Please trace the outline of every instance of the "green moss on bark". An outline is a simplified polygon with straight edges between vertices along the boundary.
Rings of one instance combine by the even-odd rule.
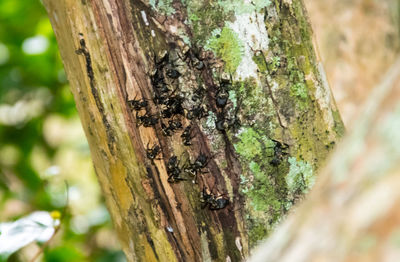
[[[240,40],[237,35],[233,30],[228,27],[225,27],[221,30],[217,30],[214,34],[212,38],[208,40],[206,47],[214,51],[215,54],[222,59],[225,63],[225,68],[227,72],[231,73],[235,72],[242,59],[243,53],[243,44]]]

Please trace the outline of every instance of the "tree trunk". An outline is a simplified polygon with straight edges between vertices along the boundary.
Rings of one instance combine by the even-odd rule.
[[[61,54],[91,151],[95,169],[124,251],[129,261],[239,261],[248,257],[250,248],[266,237],[274,226],[298,199],[313,186],[316,171],[343,132],[343,126],[321,66],[314,53],[310,29],[302,1],[175,1],[81,0],[44,1],[58,41]],[[162,152],[157,154],[158,144]]]
[[[400,151],[398,147],[400,143],[399,127],[400,123],[400,57],[396,62],[384,78],[384,82],[372,92],[370,98],[361,109],[361,113],[354,127],[338,147],[326,167],[320,174],[319,182],[301,206],[297,208],[269,239],[266,244],[261,245],[250,262],[280,261],[278,262],[341,261],[400,261],[399,233],[400,215],[399,209],[400,197]]]

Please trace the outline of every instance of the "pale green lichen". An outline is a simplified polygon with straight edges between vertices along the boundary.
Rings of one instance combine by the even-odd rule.
[[[239,65],[242,59],[243,53],[243,44],[240,40],[237,35],[233,30],[228,27],[224,27],[220,32],[220,34],[214,32],[215,35],[210,38],[207,42],[205,48],[210,49],[219,57],[225,62],[225,67],[226,71],[230,73],[234,73]]]
[[[272,184],[268,176],[257,162],[251,161],[249,167],[256,181],[249,189],[247,194],[251,199],[250,203],[256,211],[268,211],[274,213],[278,212],[281,208],[281,204],[278,197],[276,195]]]
[[[228,90],[229,98],[229,99],[232,103],[235,109],[237,106],[237,99],[235,91],[231,90],[229,92]]]
[[[308,97],[308,93],[307,86],[303,83],[299,82],[294,84],[293,84],[290,89],[291,91],[291,95],[301,99],[306,99]]]
[[[279,68],[281,64],[281,58],[279,56],[275,56],[273,57],[272,57],[270,62],[269,63],[269,68],[271,73],[276,73]]]
[[[259,12],[270,4],[270,1],[266,0],[241,1],[233,0],[218,0],[217,3],[227,11],[225,12],[232,12],[236,14],[237,15],[248,13]]]
[[[311,189],[315,182],[315,176],[313,175],[313,171],[312,166],[308,163],[304,161],[297,161],[295,157],[289,157],[288,161],[290,165],[289,173],[286,176],[286,180],[287,186],[289,190],[293,194],[300,191],[300,192],[307,193]]]
[[[251,128],[247,128],[242,131],[238,136],[240,140],[240,142],[239,142],[234,145],[236,152],[237,152],[243,157],[249,160],[262,156],[262,149],[260,141],[262,137]]]
[[[215,30],[220,30],[220,28],[224,26],[225,22],[229,19],[229,14],[225,10],[225,9],[215,4],[211,4],[206,1],[200,1],[182,0],[182,4],[187,7],[186,8],[188,19],[184,22],[190,26],[193,34],[191,38],[193,44],[204,46],[208,38],[212,37],[210,32],[212,32]]]
[[[215,123],[217,119],[217,118],[214,112],[210,111],[209,110],[207,118],[205,122],[205,124],[206,125],[202,126],[208,130],[212,130],[215,129]]]
[[[240,184],[242,184],[243,185],[248,183],[249,181],[247,177],[242,174],[240,176]]]
[[[151,7],[160,12],[168,16],[175,13],[175,9],[172,6],[173,0],[150,0],[149,3]]]
[[[252,161],[251,161],[249,166],[251,171],[252,171],[256,178],[260,178],[261,167],[256,162]],[[262,177],[261,179],[263,179]]]

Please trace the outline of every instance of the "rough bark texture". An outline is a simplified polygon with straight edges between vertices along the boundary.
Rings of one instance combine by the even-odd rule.
[[[301,1],[175,1],[81,0],[44,0],[51,20],[84,129],[88,139],[96,171],[118,234],[129,261],[239,261],[248,256],[250,248],[263,239],[290,208],[314,183],[315,173],[343,131],[343,126],[326,82],[322,68],[314,53],[308,21]],[[206,167],[193,178],[187,170],[174,177],[167,174],[168,163],[174,155],[180,163],[173,171],[193,168],[200,153],[207,156]],[[148,113],[156,116],[159,122],[153,127],[139,126],[138,116],[145,116],[146,110],[133,110],[128,101],[142,98],[148,101]],[[162,118],[160,112],[167,107],[159,100],[176,99],[182,99],[182,112],[171,118]],[[181,122],[183,128],[167,137],[163,135],[162,123],[168,126],[168,120]],[[153,160],[146,158],[146,147],[160,144],[162,153]],[[191,124],[191,145],[185,146],[181,138],[182,130]],[[206,108],[206,116],[190,120],[194,108]],[[167,87],[168,98],[153,99],[162,87]],[[200,192],[206,192],[210,204],[204,208]],[[227,104],[215,99],[221,92],[229,97]]]
[[[301,206],[297,208],[269,239],[266,244],[261,245],[251,262],[277,261],[281,262],[298,261],[400,261],[399,233],[400,215],[398,206],[400,201],[400,164],[400,151],[398,146],[400,142],[399,130],[400,126],[400,58],[397,61],[385,77],[385,81],[372,93],[367,103],[363,106],[357,122],[354,127],[338,147],[330,160],[328,165],[320,174],[319,182]]]

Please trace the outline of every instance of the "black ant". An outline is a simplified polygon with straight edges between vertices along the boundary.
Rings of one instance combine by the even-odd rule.
[[[202,118],[209,116],[208,115],[207,106],[203,104],[194,107],[187,112],[186,117],[186,118],[190,120],[198,118],[196,119],[200,120]]]
[[[185,169],[184,167],[185,172],[187,172],[193,176],[194,176],[194,182],[195,180],[196,182],[198,173],[208,173],[201,170],[206,167],[208,165],[209,159],[202,151],[193,163],[190,163],[190,161],[187,163]]]
[[[194,102],[201,101],[204,97],[205,89],[201,86],[198,87],[198,88],[194,90],[192,97],[192,101]]]
[[[171,68],[169,68],[166,70],[166,74],[169,78],[174,79],[178,79],[181,75],[181,73],[175,69]]]
[[[232,84],[232,81],[231,76],[226,75],[221,77],[219,82],[221,83],[219,84],[225,88],[229,88]]]
[[[173,115],[172,110],[169,108],[165,108],[167,109],[163,109],[161,112],[161,117],[165,119],[166,118],[171,118]]]
[[[162,70],[157,68],[151,76],[151,81],[153,86],[158,87],[159,87],[159,85],[164,83],[164,77],[163,72]]]
[[[197,70],[201,70],[205,67],[204,62],[197,58],[198,57],[193,56],[192,59],[192,64]]]
[[[162,122],[161,121],[162,132],[164,136],[171,136],[173,133],[174,132],[182,128],[182,123],[176,120],[172,120],[172,119],[168,121],[168,125],[166,125]]]
[[[161,82],[159,83],[154,87],[156,87],[156,91],[162,94],[169,93],[171,91],[167,84],[165,82]]]
[[[192,166],[192,170],[199,170],[205,167],[208,163],[209,159],[205,154],[201,152],[198,157],[197,157],[195,161],[191,166]]]
[[[151,77],[151,82],[152,86],[156,88],[156,93],[167,93],[169,90],[167,84],[166,86],[163,70],[169,60],[169,56],[167,52],[161,59],[158,63],[156,57],[154,57],[155,66],[156,68],[152,74]],[[155,103],[158,104],[156,100],[155,99]]]
[[[226,118],[223,113],[219,113],[218,115],[217,113],[217,119],[215,123],[216,129],[221,132],[223,132],[231,128],[235,128],[237,129],[241,124],[240,120],[238,119],[236,115],[235,116],[234,118],[230,119]]]
[[[136,111],[140,111],[142,109],[147,107],[148,105],[148,104],[147,100],[143,99],[141,100],[137,100],[136,98],[138,96],[134,96],[136,97],[133,100],[129,100],[128,102],[131,108]]]
[[[162,68],[167,64],[169,60],[169,56],[168,52],[165,52],[164,54],[158,62],[156,56],[154,56],[155,67],[156,66],[158,68]]]
[[[136,114],[137,126],[143,125],[144,127],[148,127],[155,126],[158,122],[158,118],[157,118],[153,115],[152,115],[148,112],[145,113],[147,114],[140,116],[137,110]]]
[[[181,135],[182,140],[184,145],[187,146],[188,146],[192,145],[191,140],[193,137],[191,135],[191,125],[190,125],[186,127]]]
[[[165,104],[167,101],[169,95],[168,94],[170,90],[168,86],[164,81],[164,77],[161,70],[157,69],[156,68],[156,73],[151,77],[151,81],[154,88],[154,91],[155,95],[153,99],[154,103],[157,104]]]
[[[166,107],[162,112],[161,114],[163,118],[169,118],[175,115],[184,115],[184,110],[182,106],[183,102],[184,99],[182,97],[178,96],[174,95],[176,96],[170,96],[170,97],[165,99],[165,103],[164,104]]]
[[[149,147],[149,143],[148,143],[146,148],[146,152],[147,158],[149,158],[151,160],[161,160],[161,158],[156,158],[159,153],[161,152],[161,148],[160,146],[155,144],[153,147]]]
[[[233,117],[226,117],[225,112],[223,112],[223,111],[217,114],[217,119],[215,123],[216,129],[221,132],[225,132],[228,129],[232,128],[235,130],[236,130],[241,126],[241,122],[239,118],[238,117],[238,112],[240,108],[240,102],[239,102],[236,108],[234,114],[233,112]]]
[[[201,197],[200,200],[203,204],[202,209],[203,207],[203,209],[207,207],[207,205],[210,210],[219,210],[224,208],[229,204],[229,200],[226,196],[226,194],[219,195],[215,195],[211,192],[208,193],[205,187],[204,187],[201,193]]]
[[[216,129],[221,132],[223,132],[230,127],[229,126],[227,119],[226,119],[223,114],[218,114],[217,119],[217,121],[215,123]]]
[[[221,86],[220,87],[217,92],[216,95],[215,100],[216,98],[216,106],[221,109],[225,107],[228,101],[229,95],[229,94],[226,89]]]
[[[153,98],[154,103],[157,105],[165,105],[168,101],[168,92],[158,92],[156,89],[155,94],[155,96]]]
[[[187,61],[189,58],[189,62],[193,65],[192,66],[198,70],[202,70],[205,66],[205,65],[201,58],[197,55],[194,53],[199,53],[201,52],[201,48],[194,48],[200,50],[188,49],[187,51],[183,53],[183,57],[180,58],[184,61]]]
[[[284,158],[284,156],[289,155],[289,154],[286,150],[290,147],[287,144],[273,139],[271,139],[275,144],[274,149],[274,153],[273,158],[270,162],[271,165],[275,166],[275,167],[279,165]]]
[[[221,109],[225,107],[228,101],[229,95],[228,90],[231,85],[231,81],[228,79],[221,79],[220,82],[220,84],[215,97],[216,99],[216,103],[217,107],[221,108]]]
[[[203,61],[204,57],[204,51],[202,47],[196,47],[198,48],[194,48],[192,53],[191,60],[192,64],[197,70],[201,70],[204,69],[205,65]]]
[[[173,132],[170,127],[166,125],[162,122],[161,121],[162,134],[165,136],[171,136]]]
[[[166,180],[170,183],[175,183],[181,181],[186,180],[185,178],[181,177],[182,171],[180,167],[179,168],[179,163],[180,161],[176,158],[178,157],[174,155],[168,160],[167,164],[167,168],[168,180]]]

